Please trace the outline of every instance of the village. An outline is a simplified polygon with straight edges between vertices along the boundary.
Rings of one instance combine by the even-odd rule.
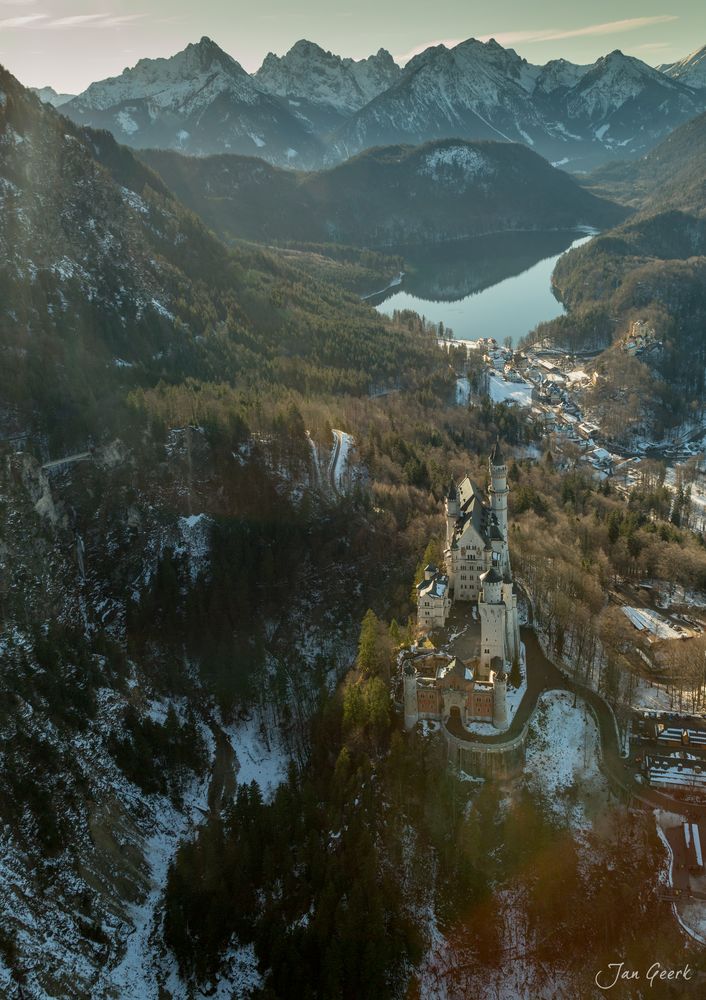
[[[459,349],[471,369],[478,373],[473,387],[466,373],[457,375],[457,401],[466,404],[473,395],[486,396],[494,402],[520,407],[542,426],[557,461],[584,467],[598,481],[610,480],[615,489],[626,494],[640,481],[641,462],[645,459],[655,459],[665,464],[665,484],[674,490],[684,482],[689,482],[694,528],[706,526],[706,466],[703,461],[704,431],[701,425],[679,427],[661,441],[652,441],[646,433],[636,435],[629,446],[623,441],[617,441],[595,420],[586,416],[585,391],[596,386],[602,377],[595,364],[599,351],[571,354],[546,341],[517,351],[510,345],[500,346],[494,338],[471,340],[450,339],[448,335],[439,341],[447,349]],[[637,319],[620,345],[626,355],[647,361],[659,355],[662,346],[646,323]]]

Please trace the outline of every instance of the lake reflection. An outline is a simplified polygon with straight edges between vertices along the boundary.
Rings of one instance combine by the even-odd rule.
[[[564,312],[562,305],[553,295],[550,280],[556,261],[568,249],[587,241],[592,237],[573,231],[534,233],[508,233],[443,244],[398,248],[410,267],[401,287],[373,301],[379,311],[389,315],[395,310],[412,309],[435,323],[443,322],[459,340],[490,336],[502,343],[508,335],[515,343],[540,321],[552,319]]]

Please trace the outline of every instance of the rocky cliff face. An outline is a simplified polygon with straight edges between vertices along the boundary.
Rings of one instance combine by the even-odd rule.
[[[254,77],[255,84],[265,92],[292,99],[291,106],[297,107],[295,99],[302,99],[316,105],[327,106],[345,116],[358,110],[396,82],[402,72],[388,51],[382,49],[364,60],[345,59],[324,50],[314,43],[301,39],[281,58],[270,52]]]

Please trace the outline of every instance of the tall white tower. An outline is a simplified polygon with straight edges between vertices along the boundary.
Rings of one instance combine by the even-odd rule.
[[[481,625],[480,672],[485,680],[489,678],[490,670],[494,660],[498,657],[503,668],[506,660],[506,608],[502,595],[503,578],[494,566],[479,576],[482,587],[478,602],[478,609]]]
[[[502,556],[500,562],[500,569],[503,574],[510,573],[510,566],[508,536],[508,504],[507,467],[498,439],[495,444],[489,459],[491,508],[496,518],[499,529],[503,539]]]

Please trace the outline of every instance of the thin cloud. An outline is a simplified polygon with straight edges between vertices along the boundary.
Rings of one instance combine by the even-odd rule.
[[[0,28],[18,28],[25,27],[33,23],[46,19],[47,15],[39,14],[34,15],[26,15],[0,19]]]
[[[33,14],[0,19],[0,28],[17,28],[51,30],[67,30],[87,27],[101,29],[109,29],[123,26],[134,22],[145,17],[144,13],[128,15],[96,14],[86,14],[67,16],[51,19],[47,14]],[[17,4],[20,0],[11,0]]]
[[[486,42],[492,38],[504,46],[520,43],[531,43],[553,41],[581,37],[596,37],[632,31],[677,20],[677,15],[657,15],[646,17],[639,17],[595,24],[573,29],[552,28],[536,30],[523,30],[493,33],[477,37],[479,41]],[[433,46],[444,45],[448,48],[452,48],[466,39],[451,38],[426,42],[411,49],[406,53],[395,56],[395,60],[403,64],[416,55]]]
[[[655,16],[634,18],[596,24],[574,29],[547,29],[534,32],[528,31],[510,32],[484,36],[478,40],[487,41],[493,37],[502,44],[524,41],[531,42],[551,41],[579,37],[608,35],[627,32],[677,20],[677,15],[659,15]]]
[[[83,14],[79,15],[66,16],[49,21],[45,26],[49,28],[61,29],[79,26],[92,22],[103,20],[106,15],[100,14]]]

